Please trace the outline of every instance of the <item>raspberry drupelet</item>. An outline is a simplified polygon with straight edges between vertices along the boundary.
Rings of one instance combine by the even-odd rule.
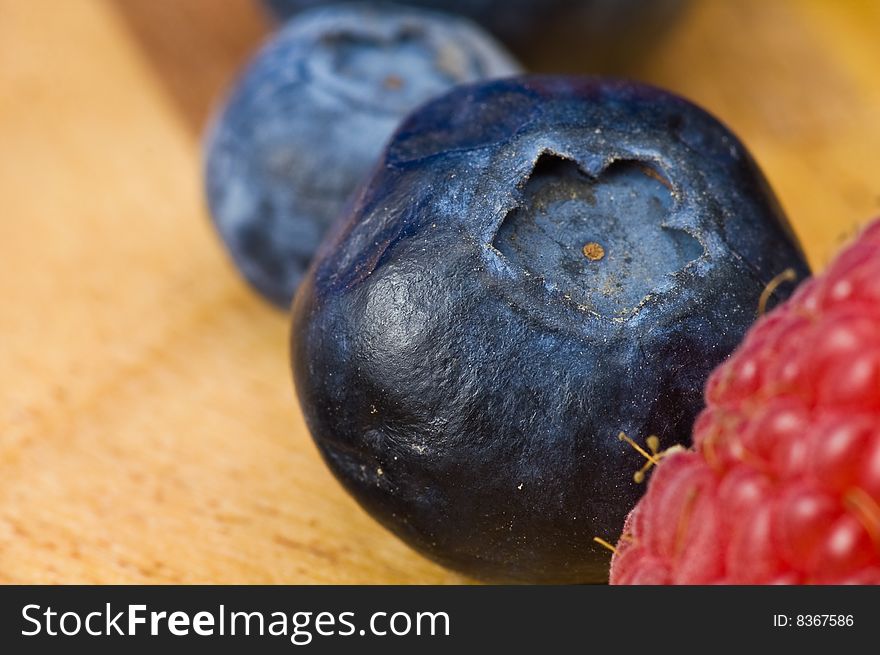
[[[646,494],[629,516],[612,561],[611,584],[880,584],[880,223],[875,221],[823,274],[805,282],[792,298],[759,320],[736,351],[712,375],[706,385],[706,407],[694,425],[694,450],[668,453],[653,474]]]

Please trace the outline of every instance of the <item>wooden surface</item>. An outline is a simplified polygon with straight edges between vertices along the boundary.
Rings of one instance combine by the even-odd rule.
[[[268,28],[261,14],[246,0],[0,0],[0,543],[0,582],[428,583],[464,581],[421,558],[378,527],[342,492],[320,461],[297,410],[288,370],[286,318],[255,298],[236,277],[209,229],[200,193],[199,136],[213,99]],[[825,263],[843,237],[880,210],[880,1],[696,0],[663,45],[630,75],[672,88],[708,107],[740,134],[762,165],[817,267]]]

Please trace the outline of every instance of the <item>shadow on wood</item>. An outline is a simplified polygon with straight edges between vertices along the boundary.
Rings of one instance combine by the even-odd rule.
[[[213,105],[222,94],[238,70],[256,49],[269,32],[270,24],[255,0],[113,0],[109,0],[110,5],[117,11],[155,69],[194,135],[200,135],[209,116]]]

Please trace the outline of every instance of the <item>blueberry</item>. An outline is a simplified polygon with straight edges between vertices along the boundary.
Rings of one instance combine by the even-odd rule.
[[[403,4],[435,9],[469,17],[490,31],[525,59],[530,68],[592,72],[596,70],[622,70],[627,63],[647,51],[650,47],[678,17],[686,5],[686,0],[394,0]],[[306,8],[330,4],[335,0],[262,0],[272,15],[280,20],[287,19]]]
[[[621,430],[640,442],[656,433],[664,446],[685,442],[702,401],[701,388],[710,370],[730,353],[755,317],[759,299],[769,280],[790,266],[803,278],[809,271],[788,224],[757,166],[736,137],[710,115],[681,98],[651,87],[597,78],[529,76],[459,87],[423,107],[402,124],[354,205],[343,228],[328,241],[294,301],[292,367],[302,408],[315,441],[332,471],[365,509],[412,546],[447,566],[487,579],[551,582],[599,582],[607,579],[608,554],[592,537],[614,540],[643,488],[632,479],[642,458],[617,438]]]
[[[373,7],[365,4],[329,7],[304,13],[286,25],[256,56],[217,115],[206,139],[206,191],[213,220],[243,276],[260,292],[275,304],[286,308],[318,244],[347,199],[378,158],[387,139],[404,116],[419,104],[459,83],[516,73],[518,65],[490,38],[466,20],[418,9],[399,7]]]

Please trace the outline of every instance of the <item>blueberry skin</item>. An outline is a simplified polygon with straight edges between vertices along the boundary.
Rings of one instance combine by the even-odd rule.
[[[458,83],[518,73],[518,66],[493,40],[468,21],[418,9],[357,4],[335,6],[303,13],[284,27],[254,58],[208,130],[205,147],[206,190],[211,216],[240,272],[261,294],[280,307],[287,308],[318,243],[360,181],[367,176],[397,124],[413,108]]]
[[[465,16],[475,21],[494,34],[526,61],[529,69],[568,70],[591,72],[598,70],[621,70],[629,62],[645,52],[677,19],[687,4],[686,0],[393,0],[401,4],[423,7]],[[333,0],[261,0],[271,15],[278,20],[285,20],[308,8],[332,4]]]
[[[702,404],[702,387],[711,369],[731,352],[755,318],[760,293],[771,278],[791,266],[802,279],[810,273],[801,251],[763,175],[737,138],[714,118],[687,101],[654,87],[598,78],[528,76],[456,88],[413,114],[397,131],[342,227],[324,244],[294,302],[292,364],[299,399],[314,440],[336,477],[369,513],[419,551],[452,568],[490,580],[581,583],[607,581],[609,553],[592,540],[597,536],[613,542],[644,488],[632,479],[643,458],[617,438],[622,430],[642,444],[649,434],[660,435],[662,447],[688,442],[691,425]]]

